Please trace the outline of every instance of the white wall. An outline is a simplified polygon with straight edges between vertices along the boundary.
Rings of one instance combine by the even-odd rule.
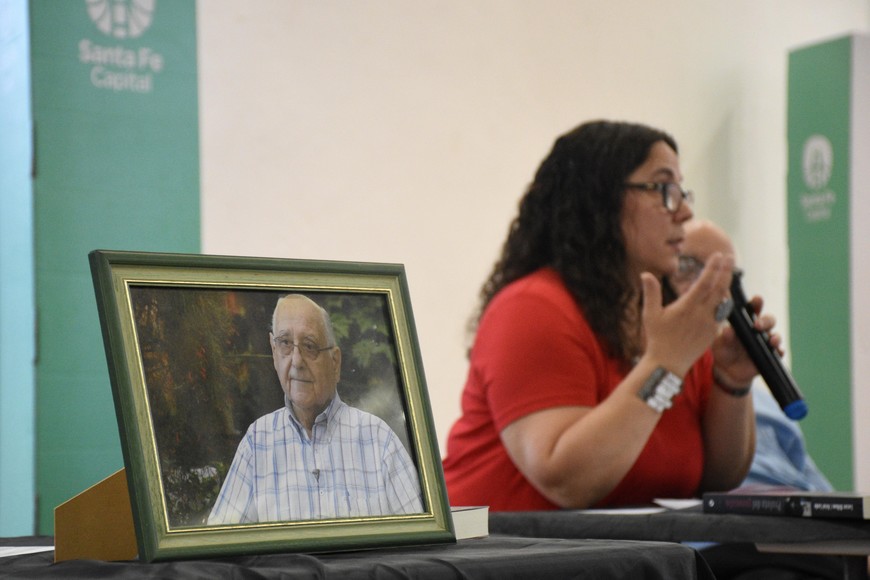
[[[868,0],[661,0],[654,2],[624,0],[441,0],[436,2],[304,0],[207,0],[198,4],[200,57],[203,247],[205,253],[405,263],[424,364],[442,452],[449,427],[456,418],[466,369],[464,329],[479,289],[498,252],[521,194],[556,136],[585,120],[600,117],[644,122],[672,131],[679,143],[686,184],[697,192],[696,214],[716,220],[735,237],[746,273],[746,291],[763,295],[787,340],[786,155],[785,126],[787,52],[798,46],[870,28]]]

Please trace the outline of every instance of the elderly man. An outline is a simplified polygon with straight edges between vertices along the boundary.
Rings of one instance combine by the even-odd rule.
[[[831,491],[832,487],[807,453],[803,435],[797,423],[787,418],[761,379],[756,379],[751,391],[756,415],[756,450],[748,476],[742,485],[756,484],[785,486],[812,491]],[[685,235],[679,272],[670,279],[676,293],[682,294],[699,275],[707,258],[715,252],[735,255],[734,246],[725,231],[709,221],[696,219],[686,223],[684,229]]]
[[[419,513],[423,510],[417,471],[406,450],[396,435],[382,419],[343,403],[336,391],[341,369],[341,350],[336,344],[330,319],[327,312],[307,297],[298,294],[282,297],[276,304],[269,336],[274,366],[285,395],[285,406],[256,420],[249,428],[241,442],[208,520],[209,525]]]
[[[756,416],[756,449],[749,473],[741,485],[765,485],[786,486],[807,490],[831,490],[830,484],[807,453],[802,433],[798,425],[786,417],[761,379],[757,378],[750,388]],[[801,554],[771,554],[759,553],[749,544],[736,543],[707,546],[696,545],[717,577],[735,580],[749,580],[761,578],[783,580],[805,580],[811,578],[842,578],[842,564],[836,557]],[[706,220],[694,219],[684,224],[684,239],[678,272],[669,279],[677,294],[684,293],[698,277],[708,257],[717,252],[735,255],[735,249],[729,237],[721,228]]]

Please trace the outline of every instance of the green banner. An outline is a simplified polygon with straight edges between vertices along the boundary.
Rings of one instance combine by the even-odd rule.
[[[789,56],[788,85],[788,184],[789,302],[792,372],[808,400],[809,414],[802,424],[811,456],[837,489],[853,489],[852,451],[851,374],[849,266],[850,254],[850,112],[852,65],[851,58],[852,38],[844,38],[794,51]]]
[[[198,252],[200,247],[198,121],[195,0],[81,0],[77,1],[31,0],[31,36],[33,109],[36,131],[35,220],[36,240],[36,281],[39,328],[37,376],[37,444],[38,532],[52,534],[54,507],[123,466],[118,430],[87,256],[93,248],[151,251]]]

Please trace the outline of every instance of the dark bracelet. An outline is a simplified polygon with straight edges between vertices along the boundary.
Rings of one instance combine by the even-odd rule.
[[[750,393],[752,387],[752,383],[745,387],[733,387],[728,381],[724,380],[721,372],[714,365],[713,374],[714,384],[721,390],[733,397],[738,398],[744,397]]]

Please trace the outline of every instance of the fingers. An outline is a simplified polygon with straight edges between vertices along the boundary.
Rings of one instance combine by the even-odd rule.
[[[662,305],[662,291],[658,279],[650,273],[640,274],[643,293],[643,308],[642,315],[647,354],[660,365],[678,374],[683,374],[712,343],[720,327],[716,319],[716,308],[727,295],[727,284],[715,281],[723,274],[719,272],[714,275],[707,274],[703,289],[697,289],[697,281],[691,289],[666,307]]]
[[[770,314],[765,314],[756,317],[755,322],[756,329],[766,334],[771,346],[777,351],[780,356],[784,355],[784,350],[782,344],[783,340],[781,335],[776,333],[771,332],[777,322],[774,316]]]
[[[729,290],[733,273],[734,263],[733,257],[716,252],[707,261],[701,275],[687,294],[694,293],[696,299],[714,306],[731,296]]]
[[[660,283],[655,276],[648,272],[641,273],[641,280],[643,292],[643,315],[645,318],[648,314],[657,310],[661,310],[662,306],[662,296]]]
[[[776,319],[773,315],[769,314],[764,314],[756,317],[755,322],[755,326],[759,331],[766,332],[770,330],[774,327],[776,323]]]
[[[762,332],[768,332],[776,325],[776,318],[770,313],[761,314],[764,302],[761,296],[756,295],[749,301],[749,305],[755,314],[754,321],[754,325],[756,329]]]
[[[752,307],[755,313],[758,314],[762,311],[764,301],[761,296],[756,295],[752,297],[749,301],[749,303]]]
[[[784,356],[785,352],[782,343],[782,339],[781,335],[777,334],[771,334],[769,337],[769,341],[771,345],[777,352],[780,356]]]
[[[773,315],[766,313],[762,315],[763,301],[762,297],[758,296],[754,296],[749,302],[749,303],[756,315],[755,320],[755,326],[759,331],[766,332],[772,329],[776,323],[776,319]]]

